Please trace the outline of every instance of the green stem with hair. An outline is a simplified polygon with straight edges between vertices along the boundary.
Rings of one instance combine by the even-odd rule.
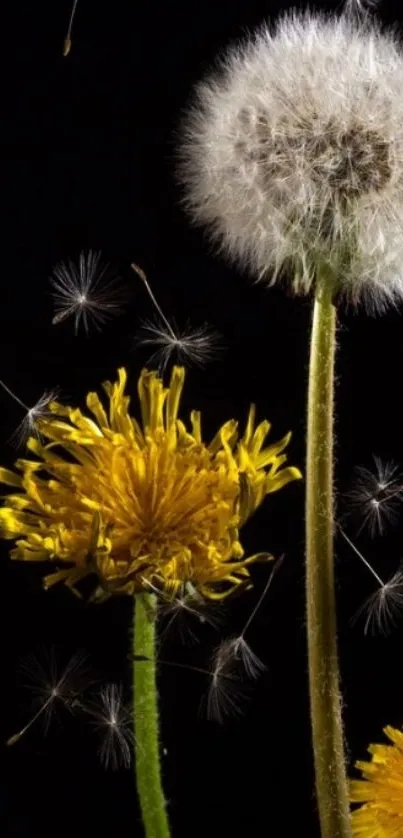
[[[351,838],[350,811],[344,749],[337,642],[336,609],[333,542],[334,538],[333,455],[334,393],[334,369],[336,342],[336,309],[332,302],[332,278],[322,270],[318,283],[314,306],[310,353],[307,428],[306,495],[306,595],[310,708],[315,770],[316,790],[322,838]]]
[[[146,838],[169,838],[170,833],[166,809],[166,803],[162,786],[160,752],[158,702],[158,696],[156,680],[156,609],[155,596],[151,594],[140,594],[134,597],[135,607],[134,617],[133,656],[144,657],[148,660],[133,660],[133,699],[134,717],[136,782],[145,834]]]

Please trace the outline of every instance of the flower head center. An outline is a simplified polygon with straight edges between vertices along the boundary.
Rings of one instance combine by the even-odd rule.
[[[385,187],[391,176],[391,167],[389,159],[389,145],[376,130],[365,128],[357,124],[343,131],[337,130],[337,126],[330,123],[327,130],[312,143],[312,176],[314,180],[321,180],[326,179],[328,185],[338,193],[340,197],[353,198],[375,190],[379,191]]]
[[[259,166],[262,182],[269,188],[271,181],[283,177],[284,167],[298,172],[307,183],[310,178],[319,190],[331,190],[340,201],[356,198],[369,192],[382,190],[390,180],[392,172],[389,144],[377,130],[361,125],[358,120],[343,129],[335,120],[329,120],[327,124],[320,123],[317,113],[313,110],[309,117],[289,120],[283,119],[279,126],[271,125],[266,115],[243,108],[238,115],[239,127],[243,139],[235,143],[241,164],[248,166]]]

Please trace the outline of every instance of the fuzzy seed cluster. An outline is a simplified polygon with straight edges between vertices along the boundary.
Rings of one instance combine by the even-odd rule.
[[[184,190],[184,204],[196,224],[205,225],[221,251],[255,276],[272,284],[287,275],[295,293],[309,293],[323,265],[335,283],[335,289],[354,304],[363,302],[369,311],[381,311],[389,304],[397,304],[403,295],[403,53],[396,30],[384,31],[376,20],[345,13],[340,16],[293,11],[282,16],[272,32],[267,24],[242,44],[233,46],[220,60],[214,72],[199,85],[181,126],[178,174]]]

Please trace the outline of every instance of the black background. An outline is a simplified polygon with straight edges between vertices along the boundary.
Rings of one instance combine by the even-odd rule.
[[[174,132],[193,85],[209,67],[219,49],[292,3],[210,0],[185,4],[79,1],[70,56],[61,55],[71,3],[65,1],[51,4],[21,2],[5,9],[3,20],[3,96],[1,197],[3,205],[0,324],[1,378],[29,405],[47,388],[58,385],[68,401],[83,405],[85,394],[126,364],[136,412],[136,379],[149,354],[131,346],[141,319],[154,314],[144,288],[128,267],[133,260],[142,266],[164,311],[180,324],[209,322],[221,332],[226,348],[219,361],[187,373],[182,415],[201,408],[206,439],[231,416],[244,422],[251,400],[257,404],[259,417],[271,420],[273,440],[292,428],[289,462],[304,467],[305,401],[311,302],[251,283],[237,269],[214,257],[201,232],[192,230],[179,205],[178,189],[173,178]],[[266,550],[287,556],[247,637],[268,668],[253,689],[241,720],[220,725],[198,717],[198,705],[208,683],[202,675],[185,669],[160,666],[164,778],[174,836],[284,835],[293,834],[296,819],[303,834],[317,836],[308,715],[304,614],[303,519],[303,483],[295,483],[268,499],[242,533],[247,553]],[[16,746],[3,748],[0,811],[6,834],[30,838],[58,835],[142,836],[132,770],[106,771],[98,762],[96,737],[88,724],[60,712],[45,738],[39,721]],[[3,740],[29,721],[33,697],[25,688],[17,667],[26,656],[54,647],[60,665],[80,648],[88,654],[89,665],[101,682],[120,681],[130,690],[129,648],[132,602],[118,598],[98,607],[79,602],[63,586],[44,593],[37,569],[8,561],[8,544],[2,543],[1,579]],[[337,486],[340,505],[358,464],[370,466],[372,454],[403,464],[401,388],[403,340],[401,313],[396,311],[377,319],[340,312],[337,397]],[[384,724],[403,724],[402,621],[388,638],[364,636],[362,623],[352,628],[350,618],[374,588],[373,579],[343,541],[337,542],[339,631],[348,760],[363,758],[369,741],[381,741]],[[53,327],[49,276],[55,264],[90,248],[102,251],[132,290],[122,317],[110,321],[101,332],[74,334],[72,320]],[[402,522],[374,541],[348,524],[348,533],[385,579],[395,570],[401,557]],[[189,648],[172,635],[163,649],[164,659],[206,667],[218,636],[200,626],[200,644]],[[266,581],[268,568],[254,567],[255,589],[229,604],[224,633],[240,632]],[[10,467],[16,455],[8,440],[22,416],[17,404],[0,391],[1,463]],[[384,3],[379,14],[386,21],[393,21],[393,3]],[[335,10],[336,2],[316,6]]]

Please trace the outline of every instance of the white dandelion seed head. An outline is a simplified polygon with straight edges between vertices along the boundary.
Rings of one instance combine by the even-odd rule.
[[[281,17],[272,33],[266,24],[250,39],[229,49],[216,71],[196,88],[195,97],[183,119],[178,154],[178,178],[184,189],[184,205],[196,224],[206,225],[222,253],[271,285],[284,273],[290,274],[293,292],[307,294],[313,288],[319,268],[332,279],[332,288],[352,304],[363,303],[369,312],[382,311],[389,304],[397,304],[403,295],[403,57],[395,30],[384,32],[377,21],[345,13],[340,16],[292,10]]]
[[[52,293],[55,309],[55,314],[51,323],[57,324],[74,315],[76,335],[81,321],[87,334],[91,322],[98,331],[102,327],[106,320],[121,313],[128,294],[123,285],[119,283],[117,275],[113,272],[109,263],[102,262],[102,253],[90,250],[87,252],[81,251],[77,264],[71,260],[61,262],[55,266],[50,281],[53,289]]]

